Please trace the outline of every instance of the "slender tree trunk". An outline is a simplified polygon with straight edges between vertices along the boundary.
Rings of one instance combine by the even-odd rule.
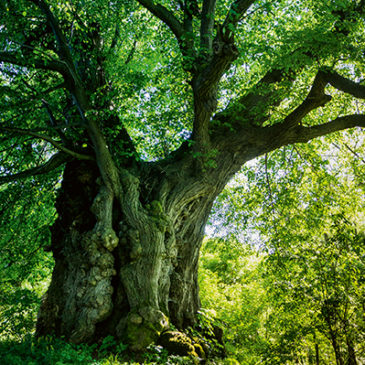
[[[102,336],[113,335],[129,343],[132,350],[141,350],[157,339],[161,332],[169,327],[169,322],[181,329],[194,323],[196,313],[200,307],[198,281],[198,260],[205,227],[213,201],[231,175],[228,169],[217,169],[209,181],[191,173],[192,158],[189,163],[176,163],[163,167],[157,165],[152,169],[140,169],[140,175],[129,178],[130,188],[124,188],[124,198],[113,201],[106,187],[102,185],[98,170],[92,163],[72,162],[66,166],[61,189],[56,203],[58,217],[52,229],[52,247],[55,263],[51,284],[42,302],[37,323],[37,335],[43,335],[53,333],[77,343],[94,341]]]
[[[348,336],[346,337],[347,351],[347,360],[346,365],[357,365],[356,353],[352,339]]]
[[[333,349],[335,354],[336,362],[337,365],[344,365],[343,359],[342,356],[340,349],[340,347],[336,338],[334,334],[332,332],[331,334],[331,340]]]
[[[313,338],[315,345],[314,347],[315,351],[315,364],[318,365],[320,364],[319,347],[319,344],[317,342],[317,338],[315,330],[313,333]]]

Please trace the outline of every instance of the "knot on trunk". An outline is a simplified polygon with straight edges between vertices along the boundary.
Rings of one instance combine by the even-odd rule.
[[[113,199],[114,197],[112,192],[103,184],[100,188],[99,193],[94,200],[92,205],[91,210],[94,214],[97,220],[94,228],[92,237],[95,242],[99,242],[103,246],[109,251],[113,251],[113,250],[118,244],[119,240],[116,234],[112,228],[112,215]]]
[[[164,213],[163,208],[163,207],[160,201],[155,200],[150,203],[146,205],[146,208],[152,221],[156,224],[157,228],[162,232],[166,230],[169,223],[169,221],[168,216]]]
[[[239,54],[238,50],[236,46],[233,42],[226,43],[226,42],[220,40],[216,40],[213,45],[213,53],[216,55],[223,56],[221,57],[227,58],[232,61],[236,59],[238,59],[237,58]]]
[[[119,240],[114,230],[106,227],[98,227],[93,230],[92,239],[95,242],[104,247],[109,251],[113,251],[115,247],[117,247]]]

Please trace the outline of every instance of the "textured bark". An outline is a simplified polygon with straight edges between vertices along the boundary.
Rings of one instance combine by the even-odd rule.
[[[58,219],[52,228],[52,249],[55,260],[55,266],[50,287],[42,303],[37,325],[37,333],[42,334],[54,333],[67,336],[72,342],[81,342],[87,340],[93,335],[96,324],[109,315],[112,309],[111,297],[113,290],[111,283],[112,278],[116,273],[114,267],[114,258],[110,251],[117,239],[113,232],[103,231],[101,220],[97,221],[99,216],[103,214],[103,219],[108,219],[103,210],[108,211],[107,206],[110,202],[104,188],[97,184],[98,170],[91,164],[77,162],[68,164],[65,171],[62,187],[57,202]]]
[[[124,197],[113,200],[113,196],[102,183],[97,166],[92,162],[73,161],[67,164],[57,202],[58,218],[52,228],[52,250],[56,261],[51,284],[42,302],[37,325],[37,335],[53,334],[64,336],[74,343],[90,342],[107,335],[114,335],[130,344],[132,350],[141,350],[157,339],[160,333],[168,327],[170,322],[180,329],[193,324],[200,305],[197,275],[199,254],[205,227],[213,201],[230,177],[233,166],[231,157],[227,155],[220,163],[220,168],[212,169],[210,174],[194,174],[195,160],[189,156],[169,164],[147,164],[137,170],[139,175],[128,172],[128,179],[122,175]]]

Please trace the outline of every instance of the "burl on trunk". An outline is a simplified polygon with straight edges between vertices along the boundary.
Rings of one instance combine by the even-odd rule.
[[[142,350],[158,338],[162,331],[168,329],[170,323],[180,329],[193,324],[200,305],[197,280],[199,252],[207,219],[214,199],[224,185],[209,183],[207,179],[192,175],[190,164],[195,162],[190,158],[164,166],[157,164],[139,170],[139,176],[130,174],[127,179],[129,186],[123,190],[123,199],[114,199],[100,177],[99,169],[94,163],[75,161],[67,164],[56,204],[58,217],[52,228],[52,247],[55,263],[51,284],[42,302],[37,324],[37,335],[53,333],[58,336],[64,336],[74,343],[89,342],[107,335],[113,335],[129,343],[132,350]]]

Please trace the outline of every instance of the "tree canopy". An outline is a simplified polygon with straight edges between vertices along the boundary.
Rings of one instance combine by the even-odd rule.
[[[10,173],[26,176],[49,172],[70,158],[93,159],[85,115],[96,113],[110,152],[115,160],[163,159],[186,140],[191,140],[190,149],[197,155],[203,154],[208,163],[213,165],[217,147],[240,151],[245,146],[266,138],[265,151],[291,142],[300,142],[341,129],[364,125],[361,108],[354,98],[364,99],[364,87],[359,84],[363,74],[363,3],[359,1],[275,1],[212,1],[162,2],[158,4],[151,1],[72,1],[61,4],[42,1],[5,1],[1,6],[2,19],[1,38],[2,85],[1,90],[3,150],[3,182],[11,180]],[[204,105],[203,112],[196,113],[199,103]]]

